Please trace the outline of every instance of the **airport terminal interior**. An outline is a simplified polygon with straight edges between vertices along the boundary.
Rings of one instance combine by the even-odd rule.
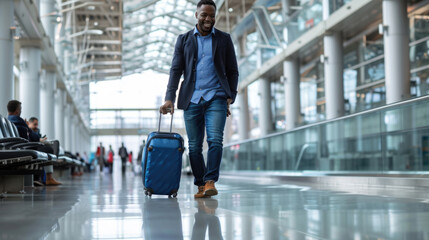
[[[197,0],[0,0],[0,239],[215,239],[362,240],[429,240],[429,0],[214,0],[216,7],[214,20],[216,31],[210,34],[210,39],[219,38],[219,30],[227,33],[232,40],[239,73],[236,97],[231,105],[224,129],[219,179],[216,183],[217,196],[194,197],[197,191],[191,166],[184,111],[176,108],[173,115],[160,115],[160,107],[164,102],[178,36],[196,28]],[[152,132],[168,132],[169,128],[184,138],[184,149],[179,147],[181,168],[176,169],[181,182],[177,194],[158,195],[145,189],[147,156],[153,149],[148,138]],[[203,144],[203,154],[207,162],[209,144]],[[229,48],[221,43],[217,49]]]

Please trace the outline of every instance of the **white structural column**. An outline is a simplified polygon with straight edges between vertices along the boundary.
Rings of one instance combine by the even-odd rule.
[[[79,121],[77,129],[77,135],[76,139],[77,143],[76,151],[80,153],[81,155],[82,153],[82,123]]]
[[[265,78],[261,78],[260,80],[259,78],[259,83],[260,103],[259,118],[260,136],[264,136],[272,132],[273,128],[272,114],[271,107],[271,85],[269,80]]]
[[[55,117],[55,104],[54,102],[55,98],[56,78],[55,67],[48,67],[43,73],[41,77],[40,98],[40,123],[41,131],[46,134],[49,139],[55,138],[55,129],[54,125]],[[55,36],[55,29],[56,25],[54,21],[55,15],[54,16],[56,0],[40,0],[40,13],[42,24],[47,34],[50,39],[51,46],[54,46]]]
[[[14,86],[13,73],[14,55],[13,57],[14,49],[13,32],[10,27],[14,27],[14,0],[1,0],[0,3],[0,69],[0,104],[1,114],[6,114],[6,110],[2,109],[6,109],[7,103],[14,98]]]
[[[64,24],[62,23],[56,25],[56,32],[58,32],[58,36],[57,34],[54,43],[55,48],[55,52],[60,63],[61,63],[64,69],[64,45],[61,41],[62,37],[63,39],[65,35]]]
[[[342,36],[341,32],[334,32],[324,35],[324,70],[325,88],[326,110],[326,119],[331,119],[339,117],[344,115],[344,99],[343,76],[343,43]],[[323,18],[324,20],[328,19],[330,14],[329,5],[330,0],[323,0]]]
[[[323,9],[323,18],[324,20],[328,19],[330,14],[330,10],[329,7],[330,9],[329,2],[332,0],[324,0],[322,1]]]
[[[70,74],[71,68],[70,64],[71,62],[70,50],[70,46],[66,44],[61,47],[65,50],[62,53],[63,57],[63,61],[64,72],[67,76]],[[66,13],[66,20],[64,28],[64,32],[66,39],[67,37],[68,39],[72,32],[72,26],[71,24],[72,20],[72,16],[71,12],[67,12],[69,13]]]
[[[22,47],[20,51],[20,71],[19,94],[19,98],[22,103],[22,117],[25,118],[35,117],[40,118],[40,83],[41,61],[41,52],[40,48],[32,46],[28,46],[26,47]]]
[[[78,132],[78,136],[77,140],[78,142],[78,146],[77,151],[81,154],[83,154],[84,139],[83,136],[83,125],[81,121],[79,124]]]
[[[56,1],[54,0],[40,0],[40,13],[42,24],[47,34],[50,39],[51,45],[53,48],[55,45],[55,31],[56,23],[55,25],[56,11],[55,7]]]
[[[243,91],[238,93],[239,114],[239,122],[238,129],[240,140],[244,140],[249,138],[250,124],[249,117],[248,96],[248,91],[246,87],[242,90]]]
[[[40,128],[43,133],[46,134],[49,139],[54,139],[56,135],[55,134],[55,128],[54,124],[55,120],[55,91],[56,73],[51,71],[45,71],[42,77],[40,92],[40,109],[41,113],[40,118]]]
[[[77,119],[75,115],[74,116],[74,111],[72,111],[73,117],[71,119],[71,148],[70,148],[72,153],[74,154],[76,153],[76,149],[77,133]]]
[[[83,126],[83,150],[81,151],[86,152],[87,152],[87,155],[90,151],[90,137],[84,124]]]
[[[344,115],[344,100],[343,77],[343,46],[342,35],[340,32],[336,32],[329,35],[324,36],[324,53],[325,57],[324,64],[325,91],[326,107],[326,118],[331,119],[339,117]]]
[[[284,84],[285,94],[286,130],[290,130],[298,126],[300,122],[300,117],[301,113],[300,108],[301,104],[300,103],[300,74],[299,67],[300,67],[298,58],[293,58],[284,62]]]
[[[409,30],[407,12],[407,5],[406,1],[390,0],[383,0],[383,23],[385,27],[384,37],[385,69],[386,101],[387,104],[397,102],[406,99],[410,97],[410,73],[409,50]]]
[[[65,129],[64,125],[65,117],[65,109],[64,111],[65,105],[65,94],[64,90],[60,89],[56,89],[55,102],[55,138],[60,141],[60,145],[64,148],[65,144]]]
[[[72,115],[72,108],[70,104],[68,102],[65,110],[64,127],[65,131],[64,140],[65,140],[64,149],[68,151],[71,151],[71,133]]]

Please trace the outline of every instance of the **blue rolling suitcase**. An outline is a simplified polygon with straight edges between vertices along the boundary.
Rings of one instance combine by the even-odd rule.
[[[170,132],[160,132],[161,120],[161,113],[159,119],[158,131],[150,133],[148,137],[143,151],[142,162],[142,178],[145,191],[145,194],[150,196],[153,194],[166,195],[176,197],[180,182],[182,161],[182,157],[184,150],[184,142],[182,137],[178,134],[172,132],[172,128],[173,114],[171,117]]]

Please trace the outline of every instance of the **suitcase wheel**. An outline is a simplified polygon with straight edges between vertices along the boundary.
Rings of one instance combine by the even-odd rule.
[[[147,196],[151,197],[152,193],[149,191],[145,190],[145,192],[144,192],[146,196]]]
[[[177,197],[177,193],[177,192],[170,195],[169,194],[169,198],[176,198]]]

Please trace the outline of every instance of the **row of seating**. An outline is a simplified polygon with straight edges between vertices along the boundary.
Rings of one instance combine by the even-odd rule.
[[[84,163],[76,159],[73,155],[69,154],[67,155],[61,147],[59,141],[55,140],[42,143],[38,142],[30,142],[26,139],[20,137],[16,126],[7,119],[0,115],[0,178],[5,179],[5,176],[16,175],[30,175],[40,173],[43,166],[52,165],[57,169],[65,169],[73,167],[85,167]],[[2,181],[3,185],[0,181],[0,193],[7,191],[8,187],[3,183],[6,181]]]

